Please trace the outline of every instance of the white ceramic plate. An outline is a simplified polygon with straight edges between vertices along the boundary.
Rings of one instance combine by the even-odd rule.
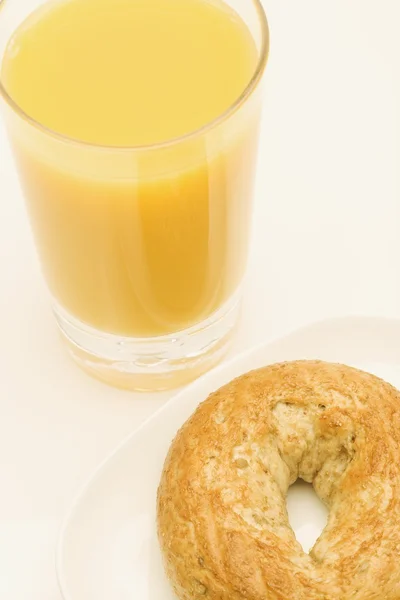
[[[400,388],[400,321],[362,318],[348,318],[321,322],[298,331],[286,337],[258,347],[211,372],[181,392],[119,446],[109,459],[102,464],[77,499],[62,529],[57,554],[57,569],[61,590],[65,600],[172,600],[173,596],[164,577],[155,532],[155,501],[157,487],[165,455],[177,430],[207,395],[233,378],[249,370],[274,362],[303,358],[315,358],[346,363],[378,374]],[[313,494],[311,486],[293,485],[288,502],[290,520],[298,538],[306,550],[310,548],[325,522],[325,510]]]

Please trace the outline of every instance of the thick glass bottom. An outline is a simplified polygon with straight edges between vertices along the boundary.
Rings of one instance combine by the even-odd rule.
[[[179,387],[197,378],[220,362],[228,350],[239,318],[241,305],[241,294],[236,294],[232,299],[206,320],[188,329],[166,336],[143,338],[126,337],[105,333],[92,328],[73,317],[58,305],[54,305],[54,312],[61,332],[70,354],[77,364],[90,375],[112,386],[134,391],[159,391]]]

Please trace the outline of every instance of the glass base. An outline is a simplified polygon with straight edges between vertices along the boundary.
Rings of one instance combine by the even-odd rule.
[[[200,376],[220,362],[230,348],[233,335],[239,318],[241,305],[241,296],[237,295],[206,320],[191,328],[166,336],[147,338],[133,338],[104,333],[88,326],[70,315],[58,305],[54,305],[55,316],[65,342],[72,357],[79,366],[90,375],[112,386],[133,391],[160,391],[179,387],[186,384]]]

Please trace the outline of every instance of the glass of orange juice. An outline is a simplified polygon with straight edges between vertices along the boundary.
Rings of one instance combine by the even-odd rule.
[[[267,60],[269,44],[267,20],[259,0],[30,0],[5,3],[0,18],[0,96],[45,279],[49,288],[58,325],[73,357],[86,371],[111,384],[130,389],[154,390],[182,385],[213,366],[226,352],[239,316],[251,224],[253,186],[261,105],[261,84]]]

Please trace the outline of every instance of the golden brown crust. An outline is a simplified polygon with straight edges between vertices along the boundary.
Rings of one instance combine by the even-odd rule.
[[[341,365],[312,361],[298,361],[274,365],[249,373],[233,381],[210,396],[179,431],[167,457],[158,493],[158,532],[167,574],[180,600],[400,600],[400,393],[390,385],[372,375]],[[328,524],[310,554],[306,554],[296,540],[287,518],[286,505],[287,488],[299,477],[313,484],[317,493],[329,508]]]

